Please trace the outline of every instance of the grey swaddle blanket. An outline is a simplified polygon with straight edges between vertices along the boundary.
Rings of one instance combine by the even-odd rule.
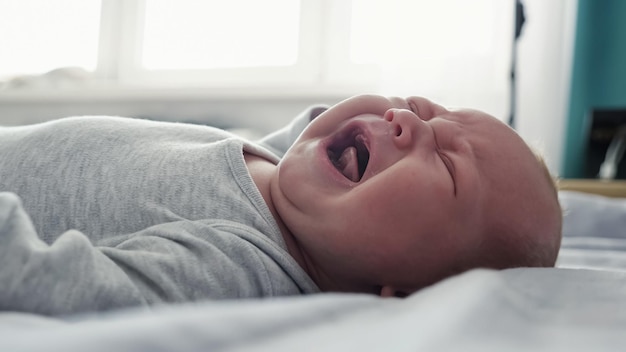
[[[65,314],[79,311],[108,309],[125,306],[215,298],[258,297],[318,292],[318,288],[289,255],[277,226],[247,170],[243,157],[243,150],[256,153],[276,162],[278,157],[260,146],[240,139],[223,131],[204,126],[166,123],[110,117],[84,117],[64,119],[38,125],[13,128],[0,128],[0,192],[5,192],[0,199],[0,309],[33,311],[48,314]]]

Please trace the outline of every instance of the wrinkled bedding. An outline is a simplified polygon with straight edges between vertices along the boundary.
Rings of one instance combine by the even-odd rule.
[[[522,268],[497,271],[478,269],[451,278],[402,299],[353,294],[328,294],[270,299],[209,302],[155,307],[150,310],[127,309],[104,314],[90,314],[57,318],[50,318],[21,313],[0,312],[0,351],[339,351],[361,350],[416,351],[621,351],[626,344],[626,201],[569,192],[560,193],[565,212],[564,238],[557,268]]]
[[[626,198],[614,198],[570,191],[560,191],[560,200],[564,211],[563,238],[557,266],[564,268],[586,268],[619,271],[626,271]]]

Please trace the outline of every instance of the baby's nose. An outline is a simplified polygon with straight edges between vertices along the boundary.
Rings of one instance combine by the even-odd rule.
[[[415,114],[409,110],[403,109],[388,109],[384,115],[385,120],[389,121],[393,141],[398,148],[402,149],[411,147],[413,143],[413,139],[415,132],[415,125],[420,121]]]

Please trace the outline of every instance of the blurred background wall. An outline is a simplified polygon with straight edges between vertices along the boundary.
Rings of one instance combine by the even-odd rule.
[[[565,152],[563,158],[563,175],[567,177],[589,177],[585,174],[586,150],[589,144],[590,132],[594,110],[605,109],[622,109],[622,123],[626,123],[626,1],[616,0],[579,0],[576,24],[576,37],[573,58],[573,69],[566,128]]]

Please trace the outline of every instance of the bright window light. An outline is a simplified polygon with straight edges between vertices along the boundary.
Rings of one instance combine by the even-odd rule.
[[[287,66],[296,63],[298,50],[300,1],[291,0],[215,0],[207,1],[185,0],[146,0],[145,23],[143,38],[142,63],[146,69],[201,69],[268,66]]]
[[[0,59],[0,77],[4,77],[22,74],[31,74],[42,73],[60,67],[74,66],[81,67],[87,70],[95,70],[97,61],[98,34],[100,19],[100,0],[0,0],[0,46],[1,50]]]
[[[422,95],[447,106],[470,106],[487,111],[498,116],[503,116],[507,99],[511,41],[513,35],[512,12],[512,1],[492,0],[388,0],[384,1],[368,0],[352,0],[349,59],[354,63],[373,65],[380,70],[378,82],[379,92],[388,95]]]
[[[458,56],[487,54],[491,53],[494,34],[493,22],[495,0],[440,0],[436,1],[416,0],[389,0],[385,1],[365,0],[353,0],[351,31],[351,58],[353,62],[363,64],[388,64],[410,62],[417,60]]]

